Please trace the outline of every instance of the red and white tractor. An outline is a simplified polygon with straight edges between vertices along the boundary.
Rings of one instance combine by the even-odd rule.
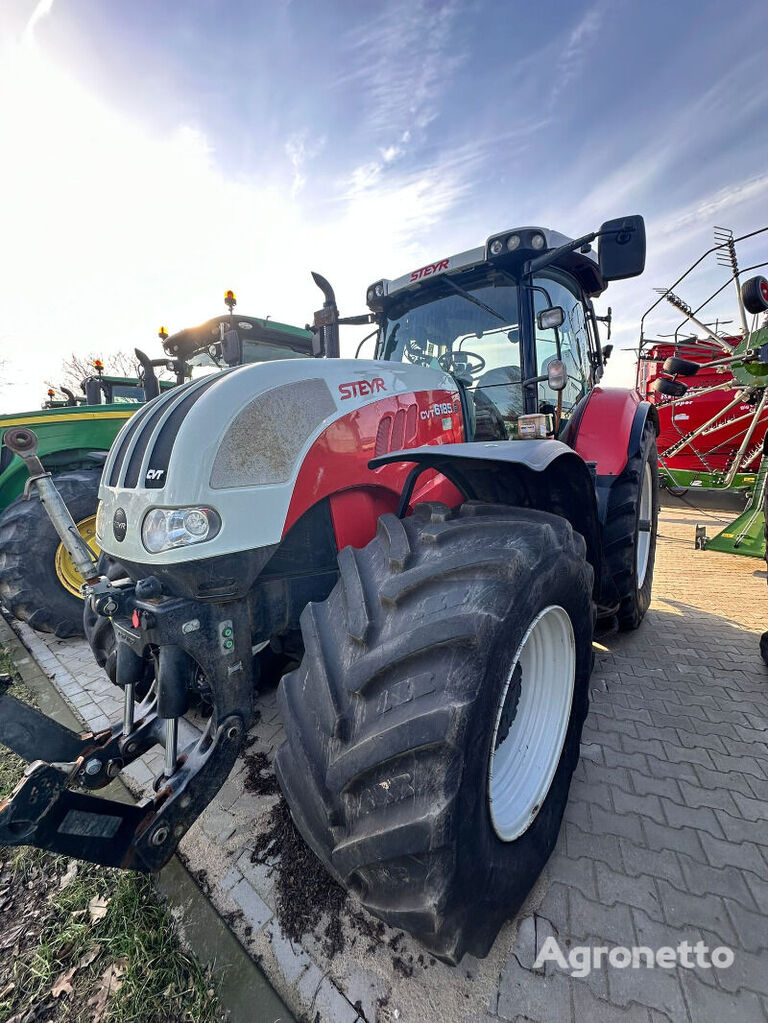
[[[632,215],[576,240],[534,226],[493,234],[483,246],[372,285],[366,294],[370,313],[350,321],[376,323],[374,359],[338,359],[339,318],[331,287],[316,276],[327,298],[314,327],[316,358],[239,367],[183,385],[147,404],[120,432],[106,461],[100,492],[97,537],[112,562],[107,576],[85,568],[90,611],[111,622],[117,645],[110,669],[125,694],[125,719],[98,735],[75,736],[7,696],[0,697],[0,739],[35,764],[12,797],[0,805],[0,844],[32,844],[102,863],[149,871],[161,867],[226,778],[241,751],[262,669],[277,655],[298,665],[280,681],[279,700],[286,735],[275,769],[296,826],[328,870],[375,915],[410,932],[445,961],[486,954],[502,922],[517,911],[555,845],[587,711],[594,619],[615,617],[621,629],[637,628],[650,602],[657,522],[657,413],[632,390],[598,387],[604,363],[592,301],[610,281],[639,274],[645,262],[643,218]],[[130,807],[89,794],[156,743],[165,746],[165,767],[152,797]],[[212,709],[202,734],[180,726],[194,692],[203,690]],[[36,474],[34,435],[7,438]]]

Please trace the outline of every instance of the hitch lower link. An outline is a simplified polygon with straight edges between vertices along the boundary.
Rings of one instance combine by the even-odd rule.
[[[134,586],[103,586],[89,598],[97,611],[110,608],[117,644],[117,682],[124,690],[124,720],[100,732],[79,735],[7,693],[0,693],[0,742],[30,763],[24,777],[9,798],[0,803],[0,845],[30,845],[105,865],[144,871],[157,871],[169,860],[183,835],[216,794],[233,767],[252,716],[252,676],[250,628],[245,612],[231,608],[222,626],[216,605],[206,606],[175,598],[138,600],[135,590],[159,593],[159,583],[151,577]],[[166,747],[164,770],[155,782],[155,794],[134,804],[92,795],[90,791],[106,787],[126,766],[157,745]],[[192,679],[202,670],[214,710],[199,729],[185,719]],[[156,677],[142,703],[134,702],[134,688],[146,678],[147,659],[154,661]],[[233,636],[224,643],[209,640],[224,633]]]

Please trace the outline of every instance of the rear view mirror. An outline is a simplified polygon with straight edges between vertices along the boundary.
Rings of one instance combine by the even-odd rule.
[[[566,366],[560,359],[552,359],[547,366],[547,381],[549,388],[556,391],[560,391],[564,390],[568,382],[568,375]]]
[[[96,377],[88,377],[81,385],[86,395],[86,405],[98,405],[102,403],[102,389],[100,379]]]
[[[237,330],[229,330],[222,335],[222,358],[228,366],[238,366],[242,364],[243,360],[243,342]]]
[[[539,313],[537,317],[537,322],[539,330],[544,331],[549,329],[558,328],[563,324],[565,317],[563,308],[559,306],[555,306],[544,310]]]
[[[643,272],[645,264],[646,244],[644,220],[641,215],[634,215],[605,222],[598,233],[598,259],[601,276],[607,282],[636,276]]]

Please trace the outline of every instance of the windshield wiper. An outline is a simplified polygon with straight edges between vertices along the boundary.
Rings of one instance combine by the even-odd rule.
[[[484,310],[503,322],[506,322],[507,318],[460,286],[448,277],[446,275],[442,280],[448,285],[457,293],[461,296]]]

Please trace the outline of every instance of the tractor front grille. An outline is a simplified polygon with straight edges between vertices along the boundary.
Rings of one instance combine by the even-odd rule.
[[[215,373],[169,391],[150,402],[128,422],[116,439],[107,459],[102,477],[106,485],[113,487],[162,489],[165,484],[172,449],[182,422],[192,405],[215,383],[230,370]]]

